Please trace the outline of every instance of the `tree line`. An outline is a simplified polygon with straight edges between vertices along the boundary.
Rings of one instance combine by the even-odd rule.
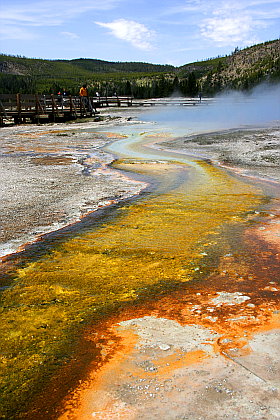
[[[60,91],[65,91],[69,94],[77,96],[81,85],[86,82],[88,86],[90,96],[95,96],[97,91],[102,96],[112,96],[116,94],[119,96],[132,96],[138,99],[144,99],[166,97],[173,94],[187,96],[194,96],[198,94],[199,90],[199,82],[193,72],[182,78],[174,75],[162,75],[154,77],[150,76],[134,79],[115,79],[111,80],[107,78],[103,81],[99,74],[98,80],[93,79],[87,80],[55,79],[16,75],[0,73],[0,93],[23,93],[56,94]]]

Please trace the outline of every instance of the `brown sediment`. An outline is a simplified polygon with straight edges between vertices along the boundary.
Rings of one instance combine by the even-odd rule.
[[[104,135],[106,135],[106,137],[111,138],[118,139],[122,139],[127,137],[126,135],[118,134],[120,133],[110,132],[103,132]]]
[[[64,165],[69,164],[74,162],[73,158],[72,157],[62,156],[45,156],[41,157],[37,157],[31,158],[32,163],[36,164],[37,165]]]
[[[279,253],[280,251],[280,208],[278,214],[274,213],[271,218],[271,219],[261,226],[260,226],[255,230],[255,234],[261,239],[265,241],[274,245],[278,250]]]
[[[201,363],[205,358],[209,357],[205,351],[199,350],[191,351],[185,354],[183,354],[177,350],[176,352],[170,355],[158,358],[154,363],[154,365],[157,369],[162,377],[172,374],[176,370],[194,364]],[[158,374],[154,372],[149,372],[145,374],[149,376],[154,376]]]
[[[40,130],[36,132],[31,132],[28,130],[27,132],[21,133],[16,133],[16,135],[21,136],[27,137],[30,138],[35,138],[42,135],[56,134],[60,134],[68,131],[69,130],[64,130],[58,129],[56,130],[48,130],[42,131]]]
[[[155,139],[157,142],[162,140],[161,139],[167,140],[166,139],[168,138],[170,140],[174,139],[174,135],[173,135],[170,133],[162,133],[148,134],[144,132],[142,135],[145,136],[146,139]]]

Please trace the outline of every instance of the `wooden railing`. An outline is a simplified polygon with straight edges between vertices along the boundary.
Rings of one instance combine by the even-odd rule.
[[[0,94],[0,124],[3,125],[5,119],[14,119],[14,122],[18,124],[30,120],[33,122],[52,121],[64,120],[76,118],[81,118],[91,116],[98,113],[97,108],[112,106],[132,106],[132,96],[120,97],[116,96],[110,97],[91,97],[85,98],[78,96],[73,96],[25,94]]]
[[[148,99],[134,99],[130,96],[99,96],[84,98],[77,96],[48,95],[26,94],[0,94],[0,124],[3,125],[5,120],[13,119],[15,123],[19,124],[28,120],[32,122],[57,121],[88,117],[98,114],[98,108],[109,107],[132,106],[168,106],[172,105],[181,106],[185,106],[203,104],[209,103],[210,98],[170,98]]]

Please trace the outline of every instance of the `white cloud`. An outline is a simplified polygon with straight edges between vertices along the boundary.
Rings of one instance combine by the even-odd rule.
[[[154,36],[154,31],[149,30],[146,26],[140,23],[130,20],[122,19],[118,19],[109,23],[95,22],[99,26],[107,28],[111,30],[111,34],[117,38],[124,40],[130,43],[137,48],[144,50],[151,50],[152,48],[151,40]]]
[[[76,39],[80,38],[77,34],[70,32],[69,32],[65,31],[67,32],[61,32],[61,34],[68,38],[72,39]]]
[[[253,34],[255,30],[263,27],[267,27],[275,22],[275,19],[280,17],[280,0],[187,0],[178,5],[165,10],[165,14],[176,14],[180,16],[179,20],[185,19],[185,23],[196,25],[200,28],[203,36],[209,39],[221,41],[222,37],[225,44],[229,37],[227,33],[227,27],[233,31],[234,39],[238,40]],[[186,22],[186,15],[188,20],[191,17],[191,22]]]
[[[259,42],[257,35],[259,29],[268,27],[279,14],[279,1],[271,0],[268,1],[264,0],[223,0],[218,2],[212,3],[212,9],[208,11],[208,17],[204,17],[199,24],[200,32],[203,38],[214,42],[219,46],[227,46],[237,44],[241,46]]]
[[[232,43],[241,43],[245,42],[249,39],[253,29],[257,25],[250,17],[246,16],[241,17],[213,18],[205,19],[200,26],[202,36],[213,41],[221,46],[226,45],[232,45]]]

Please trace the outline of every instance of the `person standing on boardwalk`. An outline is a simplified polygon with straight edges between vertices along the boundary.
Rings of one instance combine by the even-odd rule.
[[[82,97],[88,97],[88,92],[87,85],[85,84],[80,88],[79,95]]]
[[[80,89],[79,94],[81,98],[81,100],[83,104],[85,109],[89,111],[92,116],[93,111],[94,112],[93,108],[93,104],[92,104],[90,99],[88,93],[87,85],[85,83]]]
[[[87,86],[85,83],[80,89],[79,94],[81,98],[83,104],[86,109],[88,108],[88,91]]]

